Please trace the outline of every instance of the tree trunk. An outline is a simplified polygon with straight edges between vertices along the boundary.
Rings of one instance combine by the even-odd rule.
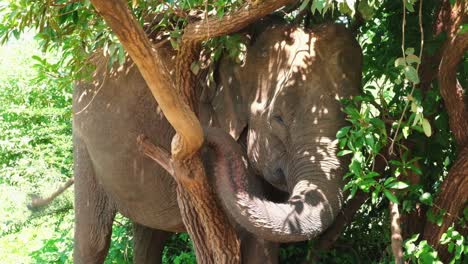
[[[194,84],[195,79],[190,70],[191,63],[198,58],[199,47],[202,41],[215,36],[220,36],[238,31],[242,28],[292,1],[288,0],[256,1],[245,5],[237,11],[222,18],[213,18],[188,25],[182,38],[182,46],[177,59],[175,87],[164,63],[152,47],[142,28],[135,19],[127,7],[126,1],[120,0],[111,1],[103,0],[90,0],[94,6],[120,40],[123,46],[137,66],[166,117],[176,131],[171,147],[172,155],[172,160],[168,154],[160,150],[155,152],[164,158],[155,159],[171,172],[177,183],[178,202],[184,224],[195,245],[198,263],[240,263],[240,244],[234,229],[217,203],[212,190],[208,184],[204,169],[198,151],[203,142],[203,131],[195,113],[198,108],[198,99],[195,95]]]
[[[457,220],[465,205],[468,200],[468,147],[464,147],[459,153],[458,158],[451,168],[447,177],[442,184],[440,192],[436,200],[432,210],[437,214],[441,213],[441,210],[446,211],[443,218],[442,224],[440,227],[429,221],[427,221],[424,232],[424,237],[429,243],[435,247],[444,263],[446,263],[449,257],[444,246],[439,244],[439,241],[443,233]]]
[[[463,0],[458,0],[452,7],[448,1],[441,7],[441,11],[438,19],[443,23],[439,23],[437,31],[443,30],[447,32],[448,38],[443,48],[439,70],[438,78],[440,91],[449,115],[449,122],[451,130],[457,143],[458,153],[456,161],[451,168],[447,177],[442,183],[439,194],[434,205],[434,209],[438,214],[442,209],[446,212],[440,227],[428,221],[426,224],[424,232],[424,238],[439,251],[440,258],[443,262],[447,262],[449,256],[445,248],[439,244],[441,235],[452,225],[461,213],[468,198],[468,112],[463,93],[463,88],[457,79],[457,67],[462,58],[464,53],[468,47],[468,33],[459,34],[459,25],[467,18],[466,9],[467,3]],[[450,8],[450,12],[444,11]]]

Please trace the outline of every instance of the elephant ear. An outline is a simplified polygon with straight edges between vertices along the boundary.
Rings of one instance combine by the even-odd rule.
[[[237,140],[247,125],[247,120],[248,118],[246,106],[246,95],[242,88],[241,83],[240,70],[241,66],[232,60],[225,57],[221,59],[221,60],[214,76],[216,86],[211,104],[213,108],[213,114],[217,125],[227,132],[236,140]]]

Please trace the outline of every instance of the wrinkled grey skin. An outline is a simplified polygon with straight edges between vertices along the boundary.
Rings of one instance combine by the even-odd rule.
[[[222,74],[218,77],[222,87],[230,93],[230,97],[237,99],[235,117],[219,118],[223,127],[236,139],[244,128],[247,133],[247,158],[253,168],[247,172],[246,181],[239,178],[231,182],[228,177],[216,177],[219,193],[227,194],[220,197],[222,202],[236,222],[257,236],[267,240],[281,242],[301,241],[316,237],[330,225],[341,208],[342,202],[342,177],[347,166],[346,162],[337,157],[337,141],[335,137],[337,131],[346,124],[339,99],[348,98],[358,93],[361,79],[361,51],[358,44],[344,27],[336,25],[323,25],[308,33],[299,29],[276,26],[260,35],[248,49],[245,65],[237,65],[226,63],[220,67]],[[263,194],[250,191],[257,190],[255,180],[252,174],[260,175],[277,189],[289,192],[289,199],[281,203],[268,201]],[[243,122],[235,122],[231,120],[247,120]],[[218,106],[215,99],[215,113]]]
[[[361,63],[360,48],[350,34],[341,26],[327,25],[310,32],[286,26],[274,26],[253,39],[244,65],[237,65],[226,59],[220,63],[216,76],[217,86],[207,88],[204,92],[200,111],[203,122],[212,126],[218,126],[247,147],[242,149],[231,137],[221,136],[221,144],[209,146],[217,151],[206,150],[207,161],[208,171],[217,174],[209,176],[220,201],[241,232],[243,263],[277,263],[277,244],[268,241],[280,242],[299,241],[315,237],[329,226],[341,207],[341,178],[345,164],[336,157],[335,133],[345,123],[338,99],[356,94],[360,85]],[[136,136],[144,134],[168,149],[174,132],[161,113],[135,65],[104,74],[106,63],[97,58],[96,82],[78,84],[75,90],[73,105],[74,116],[75,198],[75,263],[102,263],[108,250],[113,219],[117,211],[135,221],[135,263],[159,263],[164,242],[171,233],[184,231],[176,199],[175,184],[171,177],[154,162],[140,154],[136,147]],[[280,190],[289,193],[287,201],[271,202],[279,199]],[[164,49],[160,54],[169,62],[173,52]],[[264,179],[276,188],[268,187]],[[245,167],[247,159],[252,167]]]

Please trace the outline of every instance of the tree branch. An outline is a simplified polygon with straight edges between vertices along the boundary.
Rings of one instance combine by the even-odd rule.
[[[447,32],[448,38],[443,48],[439,70],[438,78],[440,91],[444,101],[445,106],[449,115],[449,120],[450,128],[456,140],[459,152],[456,160],[450,169],[448,175],[444,180],[440,188],[440,191],[432,210],[439,214],[441,209],[447,211],[444,215],[443,221],[440,227],[428,221],[425,226],[424,233],[424,238],[438,250],[440,257],[442,261],[448,261],[448,253],[443,245],[439,245],[441,236],[455,221],[457,216],[461,213],[468,199],[468,112],[463,93],[463,88],[457,80],[457,67],[468,47],[468,33],[459,34],[460,24],[467,19],[467,15],[466,11],[467,3],[463,0],[457,0],[453,7],[446,0],[442,5],[438,17],[440,23],[437,24],[436,33],[443,31]]]
[[[403,241],[401,229],[400,224],[400,215],[399,211],[398,204],[391,202],[389,204],[390,215],[391,231],[391,246],[395,261],[395,264],[402,264],[403,262],[403,254],[402,245]]]
[[[74,182],[74,178],[72,177],[63,185],[48,197],[44,198],[38,197],[34,197],[31,202],[27,207],[32,210],[42,207],[43,207],[49,204],[57,197],[69,188]]]
[[[137,66],[168,121],[175,129],[180,140],[173,141],[172,148],[172,154],[174,158],[182,160],[192,156],[201,146],[203,142],[203,132],[200,124],[194,113],[190,109],[184,101],[183,98],[175,87],[171,78],[169,72],[161,58],[153,49],[149,40],[141,27],[128,9],[125,1],[121,0],[110,1],[100,0],[93,0],[91,1],[97,10],[106,21],[118,38]]]
[[[457,80],[457,67],[468,47],[468,33],[457,35],[451,40],[449,40],[443,52],[441,62],[439,68],[439,85],[442,96],[449,115],[449,122],[451,130],[454,135],[458,145],[463,146],[467,145],[468,141],[468,113],[467,106],[465,103],[463,88]]]
[[[152,143],[145,135],[140,135],[137,139],[137,145],[140,152],[141,152],[155,161],[162,167],[172,176],[174,177],[174,170],[172,160],[169,152],[161,146],[157,146]]]
[[[468,145],[460,151],[457,159],[451,168],[447,177],[443,182],[440,189],[440,192],[436,200],[432,209],[436,215],[441,213],[441,209],[446,211],[443,218],[442,225],[439,227],[434,223],[427,221],[424,231],[424,238],[439,251],[439,254],[443,260],[447,261],[446,252],[442,252],[443,246],[438,244],[442,235],[455,221],[463,209],[468,199]]]
[[[192,41],[200,42],[207,39],[234,33],[265,16],[286,5],[298,1],[296,0],[257,0],[246,4],[237,11],[220,18],[216,17],[210,18],[207,20],[202,20],[192,24],[189,24],[184,31],[183,40],[191,42]]]

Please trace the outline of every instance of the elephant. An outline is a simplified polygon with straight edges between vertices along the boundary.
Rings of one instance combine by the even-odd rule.
[[[308,29],[284,23],[272,23],[267,26],[259,27],[250,36],[244,61],[240,63],[226,57],[219,61],[214,73],[215,85],[206,86],[200,96],[200,119],[206,128],[205,142],[202,153],[209,181],[220,203],[240,234],[243,263],[278,263],[278,243],[308,240],[316,237],[330,226],[342,206],[342,179],[348,163],[337,156],[336,132],[346,124],[340,100],[358,94],[361,80],[362,54],[359,44],[343,25],[327,24]],[[164,243],[171,233],[185,231],[177,203],[175,181],[161,167],[138,151],[136,141],[140,133],[169,150],[174,131],[164,117],[137,68],[131,63],[108,70],[105,56],[95,56],[93,62],[96,66],[93,81],[80,81],[75,88],[73,98],[73,126],[75,193],[75,236],[74,263],[102,263],[108,251],[114,216],[118,212],[134,221],[134,262],[139,263],[160,263]],[[171,72],[174,68],[174,52],[169,45],[158,50]]]

